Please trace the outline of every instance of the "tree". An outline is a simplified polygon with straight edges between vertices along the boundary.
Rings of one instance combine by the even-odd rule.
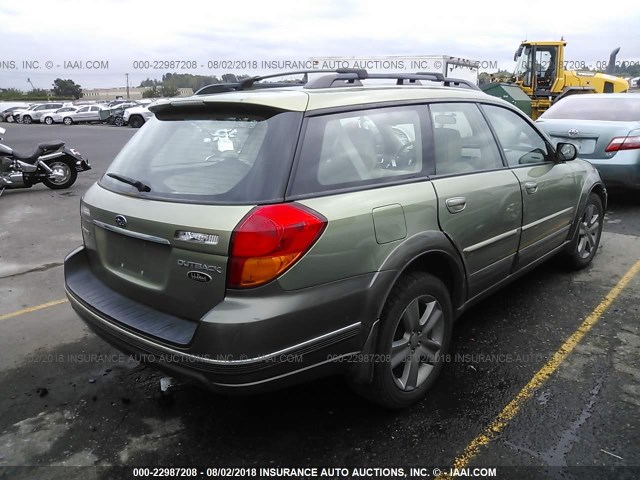
[[[178,90],[175,86],[171,85],[163,85],[161,89],[161,93],[163,97],[172,97],[178,95],[179,91]]]
[[[149,87],[154,87],[160,84],[160,83],[157,79],[153,79],[147,78],[141,82],[139,86],[140,88]]]
[[[222,75],[222,79],[223,83],[236,83],[238,80],[236,76],[236,75],[230,73],[226,73]]]
[[[73,80],[69,79],[65,80],[58,78],[53,82],[53,92],[55,96],[64,97],[72,97],[75,99],[79,99],[82,93],[82,89],[80,85],[76,84]]]
[[[154,98],[159,97],[161,96],[159,91],[157,87],[153,85],[153,87],[146,90],[142,93],[142,97],[145,98]]]
[[[52,96],[52,92],[51,90],[39,89],[34,89],[28,92],[27,92],[25,96],[23,97],[27,100],[35,100],[48,99]]]
[[[0,93],[0,100],[10,100],[19,99],[22,97],[23,93],[22,91],[14,88],[10,88],[6,89],[3,89]]]

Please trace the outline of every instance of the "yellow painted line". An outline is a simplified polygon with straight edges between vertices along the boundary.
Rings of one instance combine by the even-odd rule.
[[[462,454],[454,460],[452,467],[458,469],[465,468],[476,456],[481,448],[493,440],[508,424],[518,413],[525,402],[532,397],[533,393],[555,372],[566,358],[575,348],[586,334],[595,326],[604,313],[638,272],[640,272],[640,259],[632,266],[572,335],[567,339],[548,362],[543,366],[485,429],[485,430],[470,442]],[[437,478],[448,478],[448,474],[443,474]]]
[[[62,304],[68,302],[66,298],[64,299],[60,299],[41,304],[36,306],[30,307],[24,309],[9,313],[0,315],[0,321],[5,320],[12,318],[29,313],[37,311],[54,306]]]

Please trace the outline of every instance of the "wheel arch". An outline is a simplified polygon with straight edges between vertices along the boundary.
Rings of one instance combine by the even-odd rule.
[[[464,264],[457,250],[445,234],[440,231],[427,231],[416,235],[404,241],[389,255],[379,270],[379,273],[393,271],[394,275],[389,277],[380,275],[380,278],[386,278],[384,286],[372,285],[370,299],[379,299],[371,325],[364,333],[362,348],[362,354],[374,354],[376,350],[380,316],[392,290],[401,278],[405,275],[412,272],[421,271],[431,274],[442,281],[448,289],[451,301],[454,319],[458,318],[466,301],[467,289],[466,274]],[[356,383],[366,384],[371,382],[373,377],[373,362],[353,362],[349,377]]]
[[[591,182],[586,182],[583,189],[579,202],[574,215],[574,219],[567,237],[568,240],[573,239],[578,227],[578,223],[590,195],[594,193],[598,195],[602,202],[602,203],[605,214],[607,210],[607,202],[608,196],[606,187],[600,179],[598,179]]]
[[[397,273],[386,289],[386,293],[378,309],[378,318],[392,290],[402,275],[415,271],[423,271],[439,278],[445,285],[449,292],[454,312],[460,309],[464,304],[466,298],[467,286],[464,264],[457,250],[444,233],[437,231],[429,231],[417,235],[400,244],[385,261],[380,270],[395,270]]]

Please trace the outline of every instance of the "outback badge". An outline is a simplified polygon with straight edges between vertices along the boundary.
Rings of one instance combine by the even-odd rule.
[[[190,279],[203,283],[207,283],[211,281],[212,277],[209,275],[205,273],[197,271],[190,271],[186,274]]]

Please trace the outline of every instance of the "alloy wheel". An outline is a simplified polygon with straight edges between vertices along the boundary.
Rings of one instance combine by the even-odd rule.
[[[600,227],[601,223],[599,211],[594,204],[589,204],[586,209],[580,221],[577,246],[577,252],[580,257],[584,259],[589,257],[597,246]]]
[[[391,369],[394,381],[399,388],[404,391],[411,391],[421,386],[429,377],[440,354],[444,338],[445,327],[442,307],[436,299],[428,295],[423,295],[413,300],[407,307],[400,317],[393,339],[391,351]]]

